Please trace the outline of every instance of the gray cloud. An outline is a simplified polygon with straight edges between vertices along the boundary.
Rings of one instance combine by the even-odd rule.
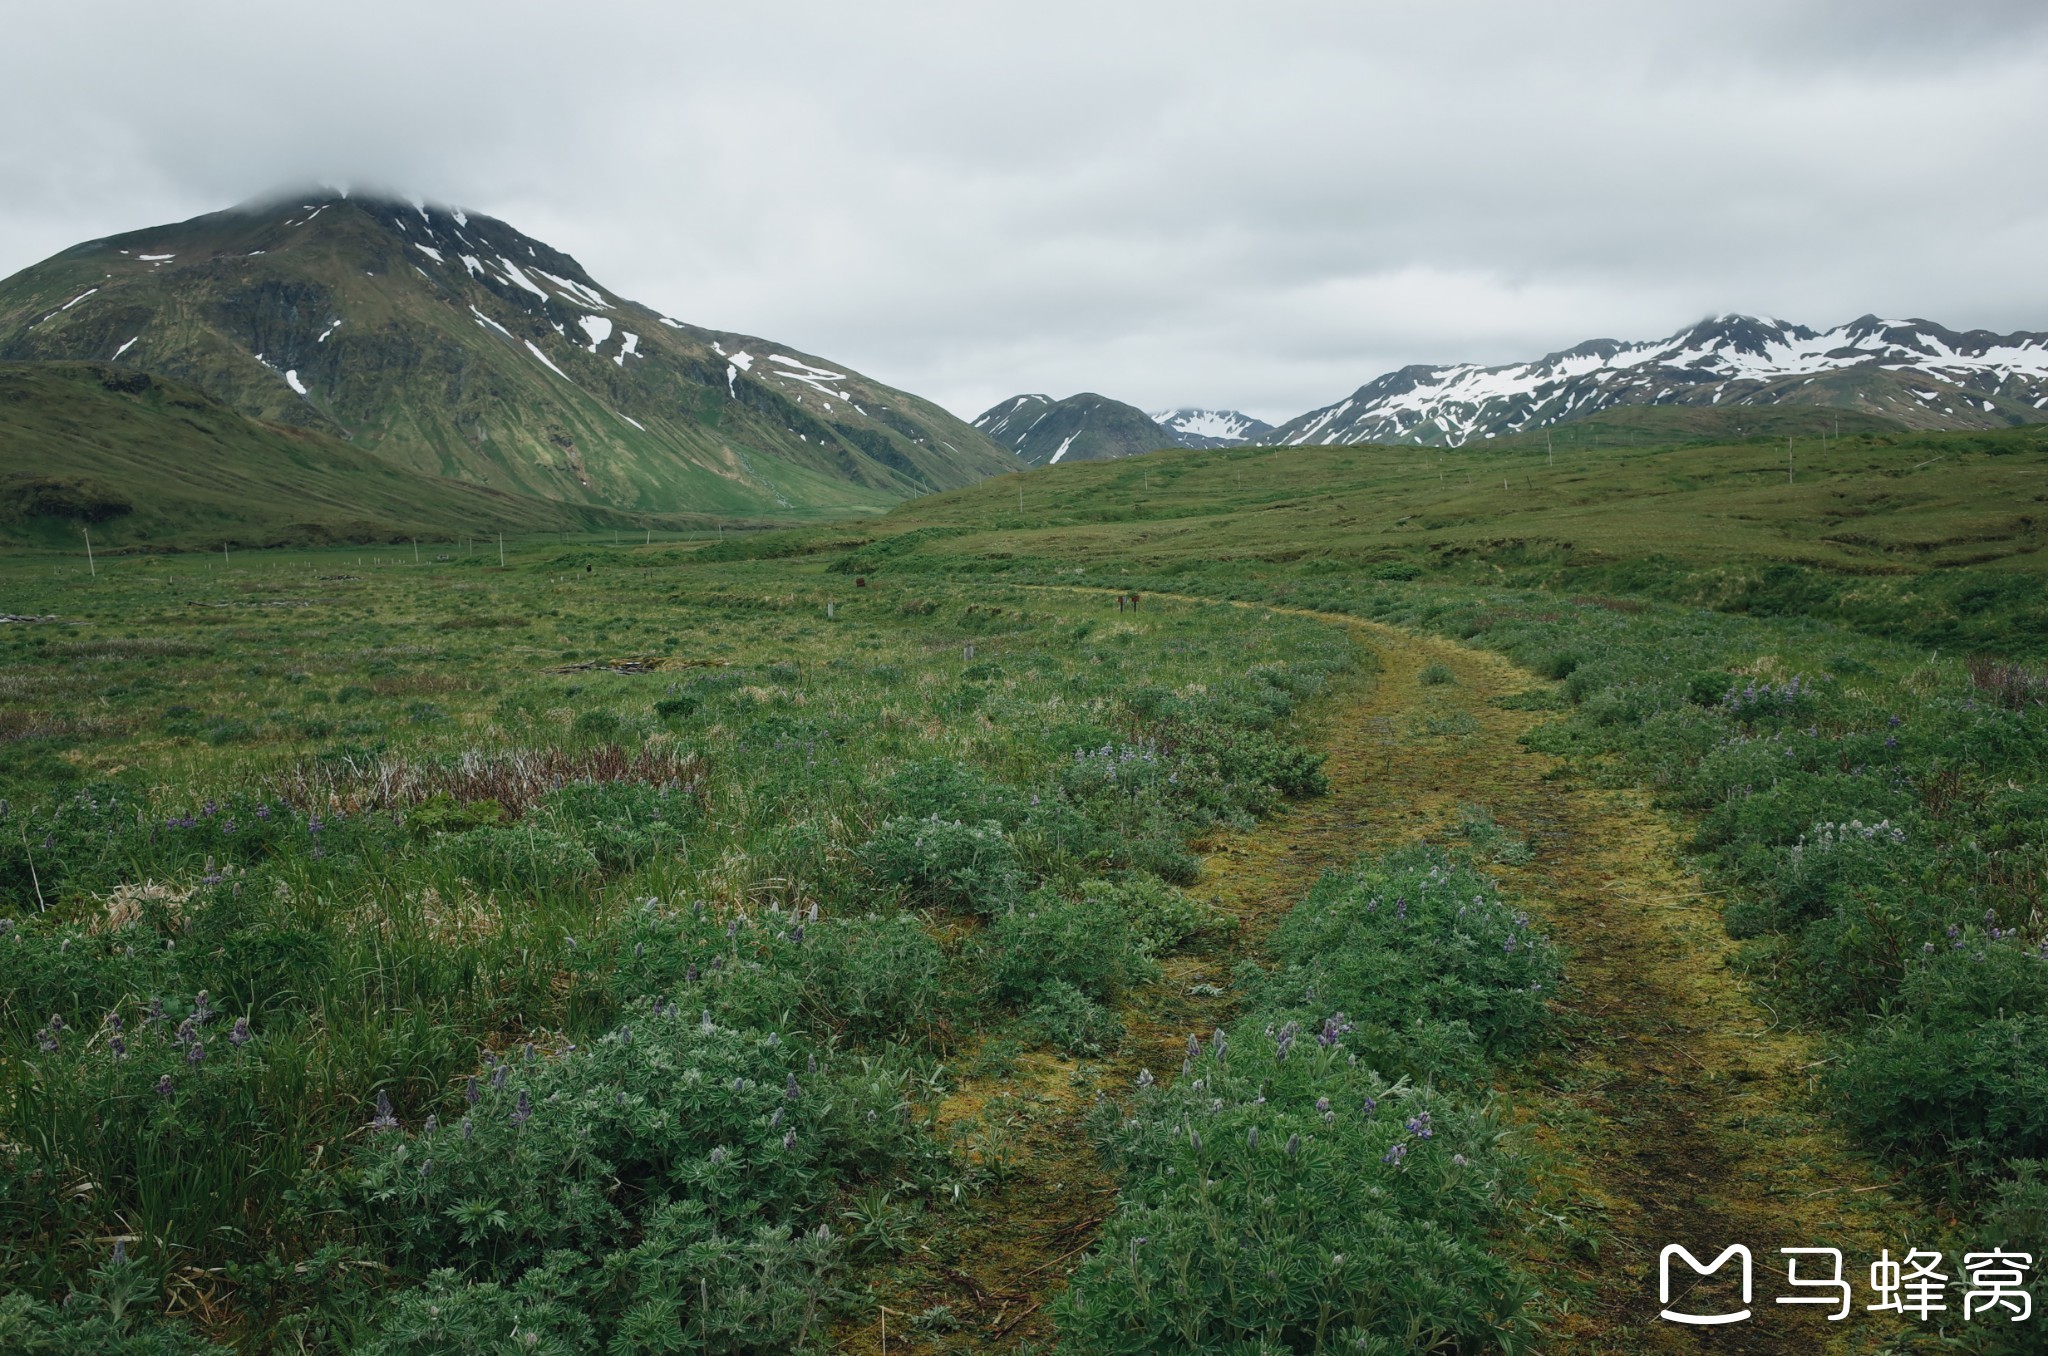
[[[223,2],[166,8],[118,2],[12,8],[0,93],[0,270],[22,266],[80,239],[213,209],[280,184],[320,180],[389,184],[497,214],[577,255],[607,285],[687,319],[781,338],[972,413],[1016,390],[1098,390],[1146,405],[1217,403],[1284,418],[1404,362],[1519,358],[1591,337],[1660,335],[1713,310],[1751,310],[1829,324],[1868,310],[1995,328],[2048,328],[2048,186],[2035,167],[2048,116],[2048,9],[2032,3],[1787,5],[1174,3],[984,5],[387,3],[307,9]]]

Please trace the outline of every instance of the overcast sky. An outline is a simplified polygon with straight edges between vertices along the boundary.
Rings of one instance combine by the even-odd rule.
[[[932,398],[969,417],[1012,392],[1096,390],[1147,407],[1213,403],[1278,420],[1326,402],[1403,363],[1527,358],[1589,338],[1662,336],[1710,312],[1747,310],[1825,326],[1871,311],[1971,327],[2048,330],[2048,4],[2013,3],[1534,4],[1191,2],[558,3],[352,0],[344,5],[0,2],[0,275],[84,239],[209,211],[286,184],[378,183],[491,213],[576,255],[606,287],[693,322],[774,337]]]

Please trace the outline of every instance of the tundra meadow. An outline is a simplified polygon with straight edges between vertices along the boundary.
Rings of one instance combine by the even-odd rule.
[[[1411,832],[1359,828],[1267,910],[1236,909],[1214,885],[1348,781],[1401,803],[1403,767],[1452,766],[1510,714],[1552,785],[1639,789],[1677,826],[1743,992],[1810,1045],[1786,1114],[1818,1119],[1914,1231],[1950,1250],[2037,1242],[2048,1207],[2048,946],[2038,911],[2048,868],[2048,692],[2020,620],[2000,653],[1947,657],[1835,621],[1503,584],[1402,563],[1077,567],[1047,554],[966,555],[946,533],[809,531],[718,543],[518,543],[508,562],[457,546],[182,555],[8,560],[0,779],[0,1348],[40,1353],[1030,1351],[1231,1353],[1626,1350],[1597,1280],[1633,1226],[1599,1195],[1603,1151],[1551,1099],[1597,1033],[1569,995],[1586,942],[1533,883],[1546,846],[1475,794]],[[2023,1351],[2031,1326],[1874,1327],[1864,1337]],[[1396,699],[1383,759],[1327,761],[1345,715]],[[1523,685],[1474,706],[1482,652]]]

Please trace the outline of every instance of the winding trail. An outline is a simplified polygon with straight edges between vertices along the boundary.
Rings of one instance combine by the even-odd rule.
[[[1818,1059],[1812,1040],[1777,1024],[1727,968],[1733,948],[1701,883],[1684,869],[1677,830],[1639,791],[1590,788],[1563,777],[1559,761],[1522,746],[1552,685],[1494,655],[1441,638],[1345,617],[1274,607],[1351,628],[1378,659],[1378,672],[1348,685],[1310,714],[1332,789],[1249,830],[1212,839],[1196,892],[1236,917],[1238,928],[1205,951],[1167,960],[1165,978],[1125,1010],[1131,1040],[1101,1071],[1104,1087],[1126,1087],[1139,1068],[1175,1069],[1187,1031],[1212,1027],[1230,1015],[1229,971],[1326,870],[1418,839],[1448,837],[1464,805],[1480,805],[1534,849],[1528,864],[1493,868],[1505,888],[1566,950],[1567,982],[1557,1001],[1563,1039],[1555,1050],[1508,1074],[1499,1089],[1543,1152],[1548,1227],[1501,1240],[1543,1283],[1541,1350],[1563,1356],[1653,1353],[1843,1353],[1875,1350],[1898,1331],[1893,1317],[1866,1314],[1865,1266],[1884,1247],[1896,1257],[1919,1241],[1875,1165],[1852,1152],[1805,1097]],[[1000,1350],[1053,1338],[1040,1306],[1063,1285],[1114,1197],[1080,1124],[1099,1086],[1071,1061],[1031,1055],[999,1073],[967,1078],[942,1113],[942,1122],[998,1112],[1013,1126],[1009,1173],[941,1261],[915,1258],[881,1302],[904,1313],[945,1301],[963,1320],[951,1336],[909,1334],[892,1318],[891,1351]],[[1658,1318],[1657,1269],[1663,1246],[1679,1243],[1706,1262],[1736,1242],[1755,1255],[1754,1318],[1724,1327],[1685,1327]],[[1782,1247],[1839,1247],[1859,1305],[1845,1322],[1827,1323],[1824,1308],[1773,1304],[1786,1289]],[[1671,1304],[1711,1313],[1734,1306],[1720,1276],[1690,1294],[1680,1263]],[[841,1351],[879,1351],[872,1329],[839,1333]],[[1258,606],[1148,595],[1157,606]],[[1423,685],[1418,675],[1432,663],[1450,670],[1453,683]]]

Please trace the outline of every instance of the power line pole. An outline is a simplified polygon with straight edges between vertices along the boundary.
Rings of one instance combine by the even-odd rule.
[[[1793,439],[1789,434],[1787,439],[1788,449],[1788,485],[1793,483],[1794,464],[1793,459]]]
[[[505,567],[505,561],[503,541],[503,535],[501,531],[498,535],[498,549],[501,568]]]
[[[88,554],[89,568],[91,576],[96,578],[96,564],[94,560],[90,540],[89,528],[81,527],[84,533],[85,545]]]

